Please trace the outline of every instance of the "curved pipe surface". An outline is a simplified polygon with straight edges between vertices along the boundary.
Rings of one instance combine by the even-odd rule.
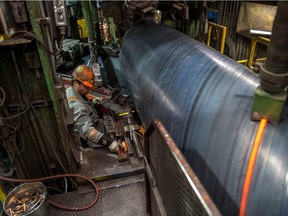
[[[259,77],[252,73],[245,67],[181,33],[168,27],[145,20],[138,23],[126,33],[121,50],[120,59],[123,73],[142,122],[147,127],[156,118],[160,119],[165,127],[180,149],[223,215],[238,215],[244,180],[248,161],[256,131],[259,123],[250,121],[250,117],[255,89],[259,84]],[[288,215],[288,186],[287,164],[288,146],[287,120],[278,125],[268,125],[266,129],[256,162],[247,204],[246,215]]]

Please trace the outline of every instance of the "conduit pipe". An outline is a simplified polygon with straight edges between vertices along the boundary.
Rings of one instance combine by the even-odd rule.
[[[287,84],[288,78],[288,30],[287,26],[288,16],[288,2],[284,1],[279,1],[278,3],[277,12],[274,20],[271,39],[269,44],[267,54],[267,58],[264,67],[261,67],[260,71],[261,77],[261,86],[265,91],[275,93],[283,91]]]

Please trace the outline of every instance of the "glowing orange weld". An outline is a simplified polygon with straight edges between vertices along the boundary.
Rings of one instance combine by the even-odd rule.
[[[124,149],[125,152],[127,152],[128,148],[127,150],[127,145],[125,141],[122,141],[122,145]]]
[[[239,216],[245,216],[247,203],[250,187],[251,182],[257,157],[258,153],[265,129],[267,124],[267,120],[265,119],[261,119],[254,141],[252,149],[249,160],[243,187],[241,200],[240,207]]]

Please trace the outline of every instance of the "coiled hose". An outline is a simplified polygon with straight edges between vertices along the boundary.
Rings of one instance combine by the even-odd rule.
[[[98,200],[99,196],[99,189],[95,182],[94,182],[90,179],[82,175],[76,174],[61,174],[57,175],[40,178],[32,179],[14,179],[2,177],[0,177],[0,180],[8,182],[24,183],[29,182],[33,182],[44,181],[66,177],[76,177],[84,179],[93,185],[95,189],[95,195],[96,193],[94,200],[89,204],[83,207],[77,208],[73,208],[61,205],[54,202],[50,200],[48,200],[49,204],[57,208],[68,211],[81,211],[86,210],[90,208],[95,205]]]

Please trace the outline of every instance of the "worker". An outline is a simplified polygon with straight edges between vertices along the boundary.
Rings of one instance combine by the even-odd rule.
[[[104,127],[103,120],[98,118],[100,117],[97,112],[94,108],[91,102],[87,99],[86,95],[88,94],[90,89],[94,87],[94,74],[93,70],[85,65],[80,65],[73,71],[72,75],[73,79],[72,82],[72,86],[66,89],[66,94],[69,108],[73,109],[74,115],[74,126],[81,138],[85,140],[89,147],[94,147],[98,144],[106,146],[110,151],[114,153],[118,153],[119,149],[118,142],[114,140],[110,137],[104,133]]]

